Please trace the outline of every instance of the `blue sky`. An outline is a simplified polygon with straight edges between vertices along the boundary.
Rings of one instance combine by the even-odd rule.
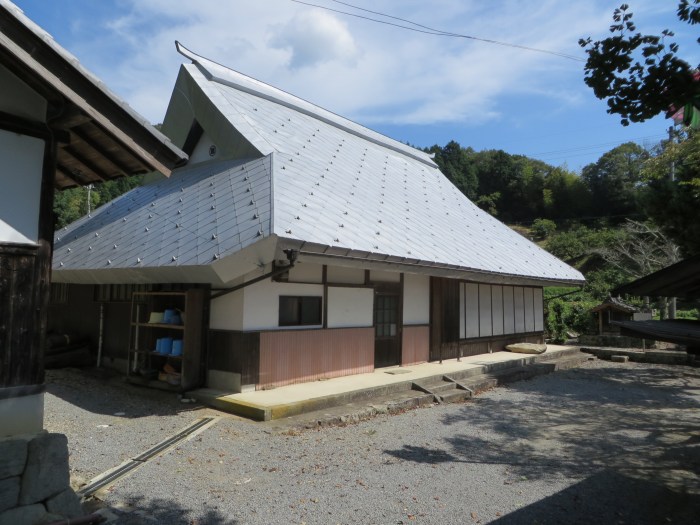
[[[646,123],[623,127],[583,82],[583,63],[547,54],[459,38],[448,38],[408,31],[284,0],[15,0],[16,4],[113,90],[153,123],[163,119],[180,63],[184,60],[173,47],[176,39],[195,52],[324,107],[392,137],[422,147],[454,141],[477,150],[502,149],[511,154],[523,154],[577,171],[620,143],[631,140],[649,146],[663,139],[671,122],[660,117]],[[351,0],[353,5],[407,19],[446,31],[547,50],[585,58],[577,43],[579,37],[607,37],[613,11],[622,1],[518,0]],[[676,0],[629,0],[640,30],[657,35],[665,27],[676,32],[682,55],[692,63],[700,62],[694,27],[682,24],[675,17]],[[330,0],[308,0],[321,6],[377,17]]]

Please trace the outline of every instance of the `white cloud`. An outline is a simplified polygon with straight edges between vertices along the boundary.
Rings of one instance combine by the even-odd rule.
[[[229,3],[218,0],[120,0],[112,5],[121,12],[100,34],[100,42],[61,42],[110,86],[150,120],[159,121],[163,117],[182,56],[176,54],[173,43],[177,39],[197,53],[363,123],[428,124],[456,121],[472,127],[486,120],[505,119],[513,110],[512,97],[546,101],[554,112],[574,107],[588,89],[582,82],[582,63],[545,54],[471,40],[422,34],[315,9],[285,0],[238,0]],[[449,31],[585,57],[576,40],[586,35],[600,35],[610,23],[613,6],[606,0],[583,2],[562,2],[558,0],[500,0],[492,3],[479,0],[401,0],[355,0],[358,5]],[[321,4],[339,8],[326,0],[317,0]]]
[[[292,69],[296,69],[313,66],[326,62],[339,61],[350,67],[354,66],[360,53],[355,41],[344,23],[331,14],[318,10],[311,10],[295,14],[293,18],[283,25],[278,25],[273,28],[274,34],[269,43],[273,48],[286,50],[290,52],[289,64]]]

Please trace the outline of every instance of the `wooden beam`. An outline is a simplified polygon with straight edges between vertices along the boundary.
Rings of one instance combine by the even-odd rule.
[[[84,157],[72,147],[63,147],[60,151],[75,160],[85,169],[80,170],[84,172],[86,171],[92,173],[100,181],[109,180],[111,177],[107,174],[104,171],[89,160]]]
[[[99,151],[103,158],[124,176],[129,176],[130,168],[126,166],[118,159],[110,154],[103,145],[98,144],[95,140],[89,137],[87,133],[78,127],[70,128],[70,132],[76,136],[86,144],[97,151]],[[141,164],[143,163],[139,160],[135,159]],[[145,165],[144,169],[148,169]]]
[[[90,182],[85,179],[79,180],[80,177],[71,172],[70,169],[64,166],[59,163],[57,163],[56,167],[56,171],[61,173],[65,177],[73,181],[76,186],[81,186],[85,185]]]
[[[22,64],[24,68],[62,96],[82,110],[127,149],[132,151],[137,155],[151,168],[169,176],[172,168],[186,161],[186,155],[150,130],[138,116],[98,86],[79,69],[68,61],[29,28],[23,24],[7,9],[0,7],[0,20],[3,30],[0,34],[0,47]],[[56,75],[59,70],[61,77]]]

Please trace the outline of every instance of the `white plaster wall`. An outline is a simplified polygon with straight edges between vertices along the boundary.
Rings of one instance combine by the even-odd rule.
[[[318,264],[299,262],[289,272],[289,281],[299,283],[322,283],[322,265]]]
[[[491,286],[486,284],[479,284],[479,333],[480,337],[492,336],[492,303]]]
[[[540,288],[535,288],[534,291],[534,306],[535,328],[536,331],[540,331],[544,330],[543,307],[543,290]]]
[[[525,320],[525,331],[530,332],[535,330],[534,298],[533,288],[524,288],[524,298]]]
[[[3,189],[0,193],[0,241],[16,243],[35,243],[38,239],[39,204],[45,141],[38,139],[6,131],[0,129],[0,157],[2,164],[0,171],[0,185]]]
[[[242,330],[260,330],[279,329],[279,297],[284,295],[297,296],[314,296],[323,297],[323,285],[311,284],[281,283],[265,280],[244,288],[243,323]],[[297,328],[297,327],[281,327],[286,330]],[[306,329],[313,327],[308,326],[298,327]]]
[[[374,290],[370,288],[329,287],[328,290],[328,311],[327,309],[328,320],[327,324],[329,328],[370,327],[373,325],[373,312]]]
[[[36,121],[45,122],[46,118],[47,105],[46,100],[30,88],[7,69],[0,64],[0,84],[1,88],[0,105],[0,111],[8,113]]]
[[[468,338],[479,337],[479,285],[472,283],[464,283],[465,309],[464,313],[465,319],[465,333],[463,337]]]
[[[329,284],[364,284],[365,280],[365,273],[364,269],[358,268],[352,268],[328,266],[327,271],[327,280]]]
[[[203,132],[190,157],[188,164],[194,164],[211,160],[215,160],[219,158],[219,151],[214,142],[205,132]],[[210,155],[210,146],[214,146],[216,149],[214,156]]]
[[[492,328],[492,332],[494,336],[503,334],[504,323],[503,300],[503,286],[494,285],[491,287],[492,297],[492,320],[493,324]]]
[[[243,330],[244,294],[244,289],[239,290],[212,300],[210,304],[210,329],[233,330],[239,331]]]
[[[381,271],[377,270],[370,270],[370,280],[373,282],[394,282],[396,283],[400,281],[400,273],[398,272]]]
[[[430,277],[426,275],[404,274],[404,281],[403,318],[403,325],[409,325],[428,324],[430,320]]]

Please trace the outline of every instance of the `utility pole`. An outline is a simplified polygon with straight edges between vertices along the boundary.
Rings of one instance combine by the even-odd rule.
[[[90,215],[91,213],[91,192],[93,188],[93,184],[88,184],[87,187],[87,214]]]

